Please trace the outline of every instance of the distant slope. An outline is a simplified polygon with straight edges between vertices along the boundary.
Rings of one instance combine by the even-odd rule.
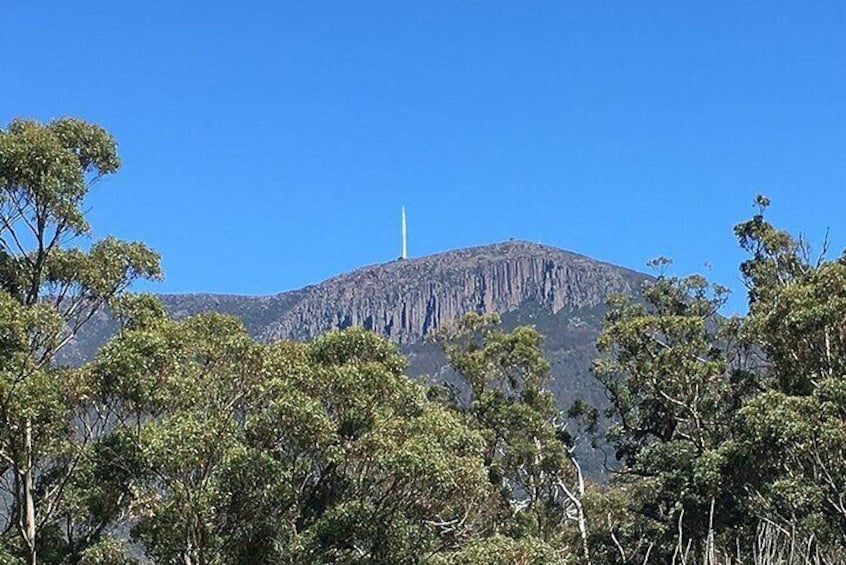
[[[500,312],[506,327],[533,323],[546,337],[545,347],[554,371],[553,389],[562,407],[579,397],[601,404],[605,400],[588,370],[596,354],[594,343],[601,326],[605,300],[610,293],[637,293],[649,276],[553,247],[521,241],[508,242],[456,250],[435,255],[368,266],[295,291],[261,297],[205,294],[161,295],[164,303],[173,316],[181,317],[205,311],[216,311],[240,317],[251,334],[262,340],[292,339],[308,340],[326,331],[357,325],[381,333],[400,345],[409,356],[410,372],[439,380],[451,378],[436,347],[424,342],[423,336],[469,311]],[[78,363],[92,356],[98,347],[117,329],[104,313],[95,319],[64,354],[64,362]]]
[[[418,344],[423,336],[469,311],[509,313],[520,309],[525,303],[534,303],[554,314],[566,309],[590,308],[602,304],[610,292],[631,292],[643,275],[552,247],[520,241],[510,242],[457,250],[410,260],[400,260],[359,269],[298,291],[276,296],[287,301],[273,321],[263,327],[257,335],[265,339],[291,338],[307,340],[330,329],[356,325],[382,333],[399,344]]]
[[[546,337],[546,347],[556,368],[556,389],[560,396],[568,396],[576,377],[580,382],[595,353],[594,342],[600,328],[606,298],[610,293],[636,293],[649,276],[554,247],[521,241],[510,241],[364,267],[305,288],[269,296],[249,296],[206,294],[160,295],[170,313],[178,318],[211,310],[238,316],[253,336],[264,341],[284,339],[309,340],[326,331],[357,325],[382,333],[409,352],[412,373],[436,374],[442,369],[442,361],[423,340],[425,335],[469,311],[500,312],[507,328],[526,323],[536,325]],[[63,362],[78,363],[91,357],[117,328],[104,312],[95,318],[64,353]]]

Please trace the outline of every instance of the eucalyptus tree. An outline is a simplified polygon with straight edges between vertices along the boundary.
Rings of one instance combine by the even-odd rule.
[[[295,421],[312,422],[312,429],[322,430],[317,445],[306,443],[301,435],[295,443],[278,433],[268,442],[258,444],[288,466],[296,480],[296,518],[292,520],[300,559],[307,562],[394,563],[419,563],[434,555],[462,545],[482,533],[485,508],[492,493],[485,479],[481,437],[447,409],[426,399],[424,388],[404,374],[406,361],[392,343],[360,328],[330,333],[316,340],[308,349],[309,372],[277,372],[276,383],[312,400],[299,405],[307,408],[309,416],[293,418],[291,399],[276,401],[269,415],[279,423],[270,428],[289,431]],[[257,432],[267,425],[257,422]]]
[[[761,517],[787,531],[798,532],[810,539],[842,547],[846,544],[846,254],[834,260],[825,259],[825,249],[815,258],[803,240],[775,227],[766,220],[767,198],[758,197],[759,213],[734,229],[741,244],[750,257],[740,265],[749,293],[749,312],[744,329],[746,339],[762,351],[759,366],[762,393],[749,402],[741,412],[746,439],[746,449],[756,460],[748,477],[754,510]]]
[[[692,540],[713,557],[716,545],[734,546],[742,554],[751,555],[761,524],[786,535],[785,542],[819,556],[827,552],[842,561],[846,535],[846,337],[846,259],[813,258],[808,244],[769,223],[764,216],[770,201],[757,197],[758,214],[734,227],[740,246],[749,256],[739,267],[748,291],[749,315],[728,320],[719,316],[725,291],[698,276],[680,278],[660,276],[644,292],[643,298],[618,298],[613,301],[598,346],[606,356],[596,364],[596,373],[609,395],[613,425],[608,435],[623,466],[608,499],[623,500],[631,513],[617,520],[608,533],[621,560],[642,559],[645,552],[660,560],[678,557]]]
[[[120,163],[113,137],[101,127],[76,119],[65,118],[45,123],[17,118],[0,131],[0,338],[0,471],[7,504],[0,512],[0,535],[31,564],[36,563],[39,546],[55,526],[55,516],[62,504],[66,487],[82,465],[88,445],[100,422],[90,421],[91,413],[83,395],[82,373],[54,366],[55,355],[87,321],[137,279],[159,277],[159,256],[142,244],[122,241],[111,237],[92,242],[84,210],[85,197],[94,183],[118,170]]]
[[[389,341],[359,328],[330,333],[309,344],[283,342],[266,346],[255,343],[236,320],[214,313],[177,321],[164,319],[130,326],[100,352],[92,367],[99,383],[112,383],[126,413],[148,413],[146,418],[126,420],[118,435],[130,437],[137,448],[127,462],[135,469],[132,492],[133,536],[156,563],[199,565],[239,563],[419,563],[429,557],[459,547],[478,536],[490,491],[482,462],[482,438],[447,409],[426,399],[423,388],[404,374],[405,360]]]
[[[642,297],[615,297],[610,301],[605,326],[597,345],[603,356],[595,363],[594,372],[603,385],[610,401],[607,412],[612,422],[606,435],[622,465],[614,482],[625,491],[627,503],[640,525],[627,533],[636,539],[620,540],[614,537],[622,560],[643,559],[646,551],[660,561],[684,551],[690,542],[703,547],[713,547],[713,533],[742,525],[742,492],[733,481],[732,467],[737,465],[736,452],[735,416],[753,387],[743,370],[736,336],[738,321],[723,319],[718,314],[728,291],[696,275],[680,279],[661,274],[643,289]],[[648,531],[652,539],[639,546],[639,555],[632,551],[638,536]],[[660,270],[667,264],[666,258],[651,263]]]
[[[498,316],[471,313],[440,333],[445,355],[462,382],[464,391],[456,390],[452,396],[452,404],[485,439],[485,460],[489,481],[499,494],[494,511],[490,534],[499,533],[519,538],[532,537],[543,543],[563,544],[565,528],[575,524],[580,533],[576,552],[585,562],[590,562],[590,552],[587,543],[587,522],[582,502],[585,491],[585,480],[575,453],[576,436],[568,427],[567,416],[557,408],[553,394],[549,391],[550,367],[542,351],[542,336],[531,326],[521,326],[509,332],[502,330]],[[592,420],[591,410],[580,410],[578,415]]]
[[[116,407],[125,415],[112,435],[129,445],[119,452],[122,464],[129,474],[132,536],[145,544],[148,556],[160,563],[198,564],[219,562],[212,558],[216,550],[215,491],[219,474],[241,446],[239,431],[258,391],[257,384],[261,378],[261,347],[252,340],[238,320],[216,314],[204,314],[179,321],[154,319],[127,328],[101,350],[90,369],[101,386],[99,394],[111,396]]]

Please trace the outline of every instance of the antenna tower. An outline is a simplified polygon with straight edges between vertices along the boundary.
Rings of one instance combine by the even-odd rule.
[[[404,205],[401,209],[401,259],[408,259],[407,250],[407,232],[406,213]]]

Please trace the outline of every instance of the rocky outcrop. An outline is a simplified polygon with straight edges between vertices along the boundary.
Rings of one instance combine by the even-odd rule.
[[[441,327],[469,311],[509,313],[519,313],[525,304],[553,315],[563,311],[579,311],[602,305],[609,293],[627,293],[637,290],[647,276],[636,272],[553,247],[521,241],[509,242],[451,251],[425,257],[373,265],[331,278],[319,284],[271,296],[248,296],[203,294],[161,295],[163,302],[172,316],[181,317],[206,311],[215,311],[238,316],[251,334],[262,340],[289,339],[309,340],[326,331],[357,325],[382,333],[401,345],[416,345],[430,331]],[[105,313],[89,324],[65,352],[62,361],[75,364],[91,357],[117,328]],[[555,334],[564,329],[553,328]]]
[[[611,293],[635,293],[647,279],[645,275],[556,248],[518,241],[452,251],[436,255],[369,266],[302,289],[269,296],[194,294],[160,296],[172,316],[182,317],[210,310],[239,317],[252,335],[263,340],[288,339],[310,339],[328,330],[359,324],[384,334],[399,344],[409,360],[408,373],[433,382],[457,382],[436,344],[422,342],[423,336],[469,311],[500,312],[506,330],[521,324],[532,324],[545,336],[544,347],[554,375],[550,387],[563,409],[579,398],[601,408],[606,401],[604,392],[590,373],[590,366],[597,353],[594,345],[602,323],[605,298]],[[74,342],[63,351],[61,362],[77,364],[93,357],[97,349],[117,330],[116,325],[104,311],[88,324]],[[594,478],[603,476],[604,456],[584,453],[584,470]]]
[[[579,309],[602,304],[609,293],[630,293],[644,279],[643,275],[552,247],[520,241],[509,242],[449,252],[416,259],[396,261],[363,268],[299,291],[300,297],[259,333],[261,337],[268,340],[282,338],[309,339],[328,330],[355,325],[377,331],[402,344],[417,343],[431,330],[439,328],[469,311],[509,313],[530,301],[556,313],[566,308]]]

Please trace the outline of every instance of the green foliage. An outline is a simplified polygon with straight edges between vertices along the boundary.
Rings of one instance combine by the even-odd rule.
[[[84,233],[89,229],[80,205],[88,189],[91,179],[116,172],[120,165],[114,140],[103,128],[72,118],[64,118],[45,125],[33,120],[15,119],[0,135],[0,184],[5,190],[4,204],[11,204],[17,209],[37,204],[37,216],[47,222],[63,223],[75,236]]]
[[[16,548],[8,547],[4,538],[0,538],[0,565],[23,565],[25,562],[16,555],[20,552]]]
[[[78,565],[133,565],[138,562],[126,556],[127,550],[125,546],[122,542],[111,539],[104,539],[82,552]]]
[[[102,521],[95,524],[91,516],[71,517],[72,512],[86,506],[74,492],[81,487],[81,477],[97,465],[95,444],[111,429],[107,406],[91,404],[91,391],[97,388],[88,371],[57,368],[53,362],[57,351],[70,342],[81,327],[138,279],[160,277],[159,256],[141,243],[123,242],[111,237],[90,243],[87,250],[72,246],[77,239],[90,233],[83,206],[90,185],[104,176],[116,172],[120,164],[114,139],[103,128],[70,117],[43,124],[33,120],[14,120],[0,132],[0,408],[0,471],[5,511],[0,511],[0,532],[16,538],[12,551],[34,565],[40,552],[47,563],[69,553],[75,563],[83,549],[99,542],[112,515],[97,514]],[[78,537],[77,517],[87,524],[88,531]],[[96,489],[88,485],[89,496]]]
[[[554,548],[542,540],[531,537],[516,539],[500,535],[495,535],[490,537],[473,542],[458,551],[438,556],[431,562],[436,565],[534,565],[565,564],[573,562],[572,556]]]
[[[846,263],[844,259],[811,261],[807,244],[773,227],[764,218],[762,212],[736,229],[742,244],[752,255],[741,267],[750,293],[750,312],[744,327],[746,339],[757,346],[766,355],[766,366],[761,370],[763,391],[739,411],[745,438],[744,449],[757,463],[748,477],[754,510],[779,526],[812,534],[819,540],[843,540],[846,536],[846,487],[844,457],[846,450],[846,338],[843,331],[846,314]]]
[[[646,551],[661,562],[681,553],[689,542],[697,554],[714,550],[715,545],[751,548],[763,540],[759,523],[789,533],[787,543],[804,543],[812,554],[825,546],[836,554],[846,532],[844,453],[846,449],[846,389],[843,384],[846,366],[846,339],[842,330],[846,316],[846,261],[811,260],[808,245],[769,224],[763,216],[770,200],[758,196],[759,214],[734,228],[740,245],[750,256],[740,267],[749,292],[749,316],[727,320],[718,315],[725,291],[696,276],[679,279],[662,275],[644,291],[643,300],[622,297],[612,301],[605,329],[597,345],[606,356],[596,364],[596,373],[611,398],[610,415],[615,423],[608,433],[624,466],[609,494],[627,509],[619,516],[601,499],[587,498],[589,512],[608,512],[607,530],[595,529],[590,539],[596,554],[622,562],[643,559]],[[664,269],[668,263],[660,260],[654,266]]]
[[[726,454],[733,442],[733,417],[744,398],[745,387],[734,380],[730,365],[733,352],[725,346],[736,326],[733,321],[716,317],[727,292],[697,276],[680,279],[660,276],[643,290],[643,302],[629,297],[617,297],[611,304],[605,329],[598,342],[598,348],[608,356],[596,362],[595,373],[605,387],[611,401],[609,415],[615,423],[609,429],[608,436],[626,467],[620,481],[634,483],[630,500],[633,510],[649,521],[662,524],[665,534],[654,551],[659,555],[673,551],[678,520],[683,520],[684,530],[695,539],[705,539],[712,518],[720,524],[737,526],[734,510],[740,493],[733,491]],[[720,513],[713,517],[709,515],[712,498],[719,500]]]
[[[157,562],[204,563],[307,562],[417,563],[421,556],[457,546],[476,529],[489,492],[482,458],[483,439],[446,408],[426,400],[423,389],[403,374],[405,360],[387,340],[358,328],[325,335],[310,345],[283,343],[261,346],[251,340],[236,320],[209,313],[179,321],[164,320],[126,328],[100,353],[90,369],[101,384],[100,394],[129,415],[122,433],[135,438],[137,451],[126,456],[136,471],[132,484],[133,536]]]
[[[498,494],[498,500],[491,510],[489,529],[519,539],[529,535],[548,542],[555,540],[560,553],[574,553],[573,549],[560,542],[561,533],[569,526],[585,525],[580,499],[585,488],[581,470],[573,455],[575,438],[566,430],[564,415],[556,408],[554,397],[547,388],[551,368],[541,352],[542,337],[532,327],[522,326],[508,333],[498,328],[499,318],[495,315],[468,314],[453,327],[442,331],[440,335],[447,358],[470,391],[469,401],[463,404],[455,394],[452,407],[486,438],[484,451],[488,480]],[[585,416],[589,411],[578,405],[573,412],[573,416]],[[479,551],[488,551],[481,545]]]

